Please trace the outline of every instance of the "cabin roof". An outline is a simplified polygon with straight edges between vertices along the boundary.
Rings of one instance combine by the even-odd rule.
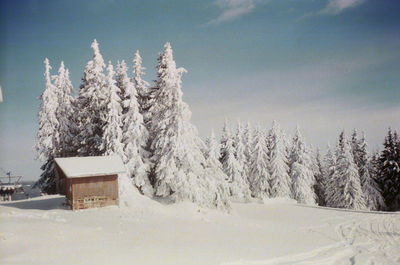
[[[125,168],[120,157],[116,156],[92,156],[90,157],[81,157],[59,158],[55,158],[56,163],[68,178],[92,177],[99,176],[119,174],[126,173]]]

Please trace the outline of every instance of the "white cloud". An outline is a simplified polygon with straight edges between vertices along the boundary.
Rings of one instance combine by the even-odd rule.
[[[209,21],[209,24],[217,24],[235,19],[245,14],[252,12],[255,8],[256,0],[218,0],[214,3],[220,10],[221,8],[221,14],[216,18]]]
[[[351,8],[359,5],[363,3],[365,1],[363,0],[329,0],[329,1],[326,7],[319,12],[319,14],[336,15],[340,13],[349,8]]]

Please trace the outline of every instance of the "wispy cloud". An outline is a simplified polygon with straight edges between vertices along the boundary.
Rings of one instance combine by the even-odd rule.
[[[348,9],[359,5],[363,3],[365,1],[363,0],[329,0],[328,5],[317,13],[321,14],[332,15],[336,15]]]
[[[217,24],[235,19],[240,17],[251,12],[255,9],[257,0],[217,0],[217,1],[213,3],[221,10],[221,12],[219,16],[209,21],[209,24]]]

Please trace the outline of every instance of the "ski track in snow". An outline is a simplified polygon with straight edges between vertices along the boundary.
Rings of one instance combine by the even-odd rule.
[[[224,263],[220,265],[269,265],[278,264],[283,265],[287,264],[308,265],[338,265],[347,264],[351,265],[355,264],[376,265],[380,264],[391,265],[400,264],[400,215],[393,214],[387,214],[382,221],[380,213],[378,216],[367,216],[363,215],[359,216],[355,220],[343,222],[336,225],[335,231],[339,241],[331,245],[318,248],[308,252],[280,257],[261,261],[243,261]],[[310,231],[319,233],[318,231],[314,231],[315,226]]]

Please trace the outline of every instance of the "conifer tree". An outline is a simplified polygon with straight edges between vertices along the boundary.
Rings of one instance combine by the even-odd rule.
[[[57,154],[57,144],[59,141],[59,130],[58,132],[59,125],[56,114],[57,109],[59,104],[58,101],[56,89],[57,89],[51,81],[50,71],[51,67],[47,58],[44,60],[45,68],[45,72],[44,74],[46,82],[45,89],[40,98],[41,102],[38,114],[39,120],[39,129],[37,133],[35,145],[36,155],[36,159],[39,159],[43,164],[41,168],[43,172],[40,177],[40,178],[35,184],[35,186],[39,186],[43,192],[50,194],[56,193],[56,181],[54,173],[54,159]]]
[[[94,40],[91,46],[94,52],[93,59],[88,62],[85,68],[78,96],[76,100],[78,113],[77,116],[79,126],[80,134],[78,135],[80,147],[79,150],[79,155],[84,156],[90,156],[103,155],[105,151],[102,147],[103,133],[103,129],[106,123],[107,113],[107,85],[106,78],[104,74],[104,69],[105,65],[96,40]]]
[[[241,121],[238,121],[234,144],[235,148],[235,154],[236,158],[242,169],[242,173],[244,178],[248,178],[247,177],[249,173],[249,169],[248,166],[246,162],[246,154],[245,156],[246,148],[244,142],[244,134],[242,126],[240,122]]]
[[[384,197],[385,203],[389,210],[396,210],[400,209],[400,141],[397,135],[397,131],[393,132],[390,127],[387,135],[385,138],[384,144],[384,148],[381,153],[379,161],[379,175],[378,180],[380,188],[382,192],[382,196]]]
[[[360,143],[356,129],[354,129],[352,134],[351,141],[351,150],[354,160],[355,163],[359,171],[359,174],[361,178],[361,169],[363,162],[362,160],[361,162],[361,157],[362,153]]]
[[[337,141],[337,147],[336,145],[335,156],[337,160],[339,157],[344,151],[345,142],[348,142],[346,138],[345,139],[345,135],[344,131],[342,131],[339,136],[338,140]],[[353,161],[354,163],[354,160]]]
[[[332,149],[330,145],[328,143],[327,152],[325,156],[324,163],[325,168],[324,171],[326,174],[326,183],[324,192],[325,198],[325,205],[331,207],[333,207],[333,197],[335,193],[336,185],[335,187],[336,183],[335,177],[338,175],[335,174],[336,170],[336,164],[337,160],[336,158],[336,154]]]
[[[226,145],[228,140],[231,136],[231,130],[229,126],[228,121],[229,120],[225,119],[222,131],[220,142],[220,154],[219,159],[221,163],[222,164],[225,159],[227,150],[227,145]]]
[[[153,151],[152,160],[154,164],[155,182],[155,196],[168,197],[174,201],[189,200],[201,205],[212,207],[223,207],[228,204],[228,199],[219,191],[214,177],[207,174],[205,158],[199,147],[199,139],[195,128],[190,122],[190,118],[191,114],[187,105],[182,101],[181,76],[186,70],[182,68],[177,68],[173,56],[171,45],[167,42],[164,46],[164,51],[158,61],[157,80],[155,86],[157,90],[151,110],[151,134],[155,137],[152,139],[151,150]]]
[[[269,153],[270,162],[269,165],[269,170],[271,178],[271,196],[274,197],[292,198],[291,181],[289,174],[288,157],[284,138],[283,137],[283,133],[278,125],[275,120],[272,127],[269,132],[268,138],[268,142],[270,146]]]
[[[133,62],[134,63],[133,70],[134,77],[133,80],[137,91],[137,95],[139,107],[139,110],[143,117],[145,124],[150,120],[150,116],[149,109],[150,107],[149,102],[150,98],[149,91],[149,83],[142,79],[142,76],[146,74],[145,73],[144,71],[146,68],[142,66],[142,59],[140,55],[138,50],[137,50],[134,57]]]
[[[146,96],[143,103],[145,103],[146,107],[144,109],[146,113],[144,113],[146,117],[146,120],[144,117],[144,120],[145,124],[148,129],[149,133],[149,144],[148,148],[152,153],[151,148],[151,143],[153,138],[155,137],[151,129],[153,125],[151,124],[153,120],[152,115],[157,112],[158,105],[154,103],[156,103],[156,97],[157,97],[159,93],[159,89],[158,80],[159,73],[162,69],[166,70],[166,66],[163,53],[158,53],[157,62],[157,80],[155,80],[153,85],[148,87],[147,91]]]
[[[205,158],[207,159],[208,163],[214,167],[219,168],[222,170],[222,165],[219,160],[220,154],[220,145],[217,141],[216,137],[215,136],[214,130],[212,130],[209,137],[207,137],[206,142],[205,144],[207,149],[205,153]]]
[[[316,200],[318,205],[320,206],[324,206],[326,205],[325,198],[325,191],[327,183],[327,175],[326,177],[327,172],[325,172],[321,159],[321,155],[319,149],[317,149],[316,152],[315,160],[316,166],[316,172],[315,170],[314,175],[315,181],[314,190],[316,194]]]
[[[215,180],[215,185],[219,191],[217,195],[222,197],[217,200],[229,197],[229,188],[226,181],[227,175],[223,172],[222,165],[219,160],[220,152],[219,143],[218,143],[213,130],[212,129],[210,136],[206,140],[206,150],[205,155],[207,167],[207,174],[214,177],[216,181]],[[230,206],[226,204],[223,208],[230,208]]]
[[[236,151],[234,145],[234,137],[229,130],[224,130],[224,135],[225,139],[224,150],[221,150],[223,155],[221,162],[223,167],[224,172],[228,177],[227,181],[230,189],[230,196],[235,200],[249,200],[251,195],[250,190],[249,184],[243,173],[243,169],[240,164],[237,160],[235,155]]]
[[[110,60],[107,67],[107,74],[106,78],[107,92],[106,96],[107,98],[106,108],[107,112],[105,125],[103,129],[101,148],[104,152],[105,155],[117,155],[122,158],[124,157],[123,147],[122,140],[122,118],[121,98],[119,97],[120,91],[116,84],[114,77],[115,73]]]
[[[144,124],[143,117],[139,110],[139,105],[137,99],[138,97],[136,87],[127,74],[128,69],[124,61],[122,61],[119,66],[117,74],[117,78],[120,89],[121,87],[125,92],[125,99],[123,103],[126,109],[126,110],[122,118],[122,132],[123,134],[122,141],[124,152],[123,160],[126,166],[129,176],[134,179],[134,183],[142,193],[148,196],[152,196],[153,192],[153,189],[148,178],[150,168],[149,153],[145,150],[148,140],[148,131]]]
[[[56,111],[56,115],[58,122],[58,127],[57,129],[60,136],[56,144],[56,148],[57,156],[62,157],[67,157],[72,156],[76,154],[76,148],[77,144],[75,140],[76,136],[78,133],[76,125],[75,115],[74,108],[73,87],[71,82],[69,78],[69,70],[65,69],[64,62],[62,62],[58,71],[58,75],[54,76],[54,85],[56,88],[56,92],[58,100],[58,107]]]
[[[124,60],[120,61],[122,62],[118,61],[117,62],[115,77],[116,85],[119,89],[119,90],[118,94],[120,99],[122,113],[121,111],[122,118],[128,110],[128,106],[124,105],[129,101],[130,98],[129,93],[129,86],[132,86],[133,84],[127,74],[128,68]]]
[[[258,124],[254,132],[254,138],[252,150],[251,155],[251,161],[249,169],[249,175],[251,192],[253,197],[264,198],[268,198],[271,193],[270,181],[270,177],[268,165],[268,151],[266,143],[266,138],[262,130]]]
[[[378,179],[379,177],[380,155],[378,150],[374,150],[370,157],[369,170],[371,175],[378,185],[379,187]]]
[[[345,137],[344,130],[340,135],[338,143],[337,154],[337,160],[335,174],[333,180],[334,181],[332,186],[333,190],[329,191],[329,206],[340,208],[346,208],[350,209],[361,210],[366,208],[365,202],[362,191],[357,167],[354,162],[350,144]]]
[[[314,205],[316,200],[315,195],[313,188],[314,182],[314,174],[313,174],[311,157],[309,155],[305,144],[302,135],[297,127],[292,143],[293,144],[290,156],[290,174],[292,181],[293,192],[294,198],[300,203]]]
[[[252,157],[253,139],[253,132],[250,123],[247,123],[244,129],[244,135],[243,140],[245,148],[245,152],[244,152],[246,159],[247,166],[250,167]],[[265,140],[264,141],[265,143]],[[266,147],[267,149],[267,146]]]
[[[385,207],[384,201],[377,183],[373,177],[371,169],[371,163],[368,152],[367,146],[364,132],[359,142],[358,146],[359,154],[358,152],[359,158],[359,171],[361,183],[361,186],[365,200],[367,208],[371,210],[377,210],[384,209]]]

